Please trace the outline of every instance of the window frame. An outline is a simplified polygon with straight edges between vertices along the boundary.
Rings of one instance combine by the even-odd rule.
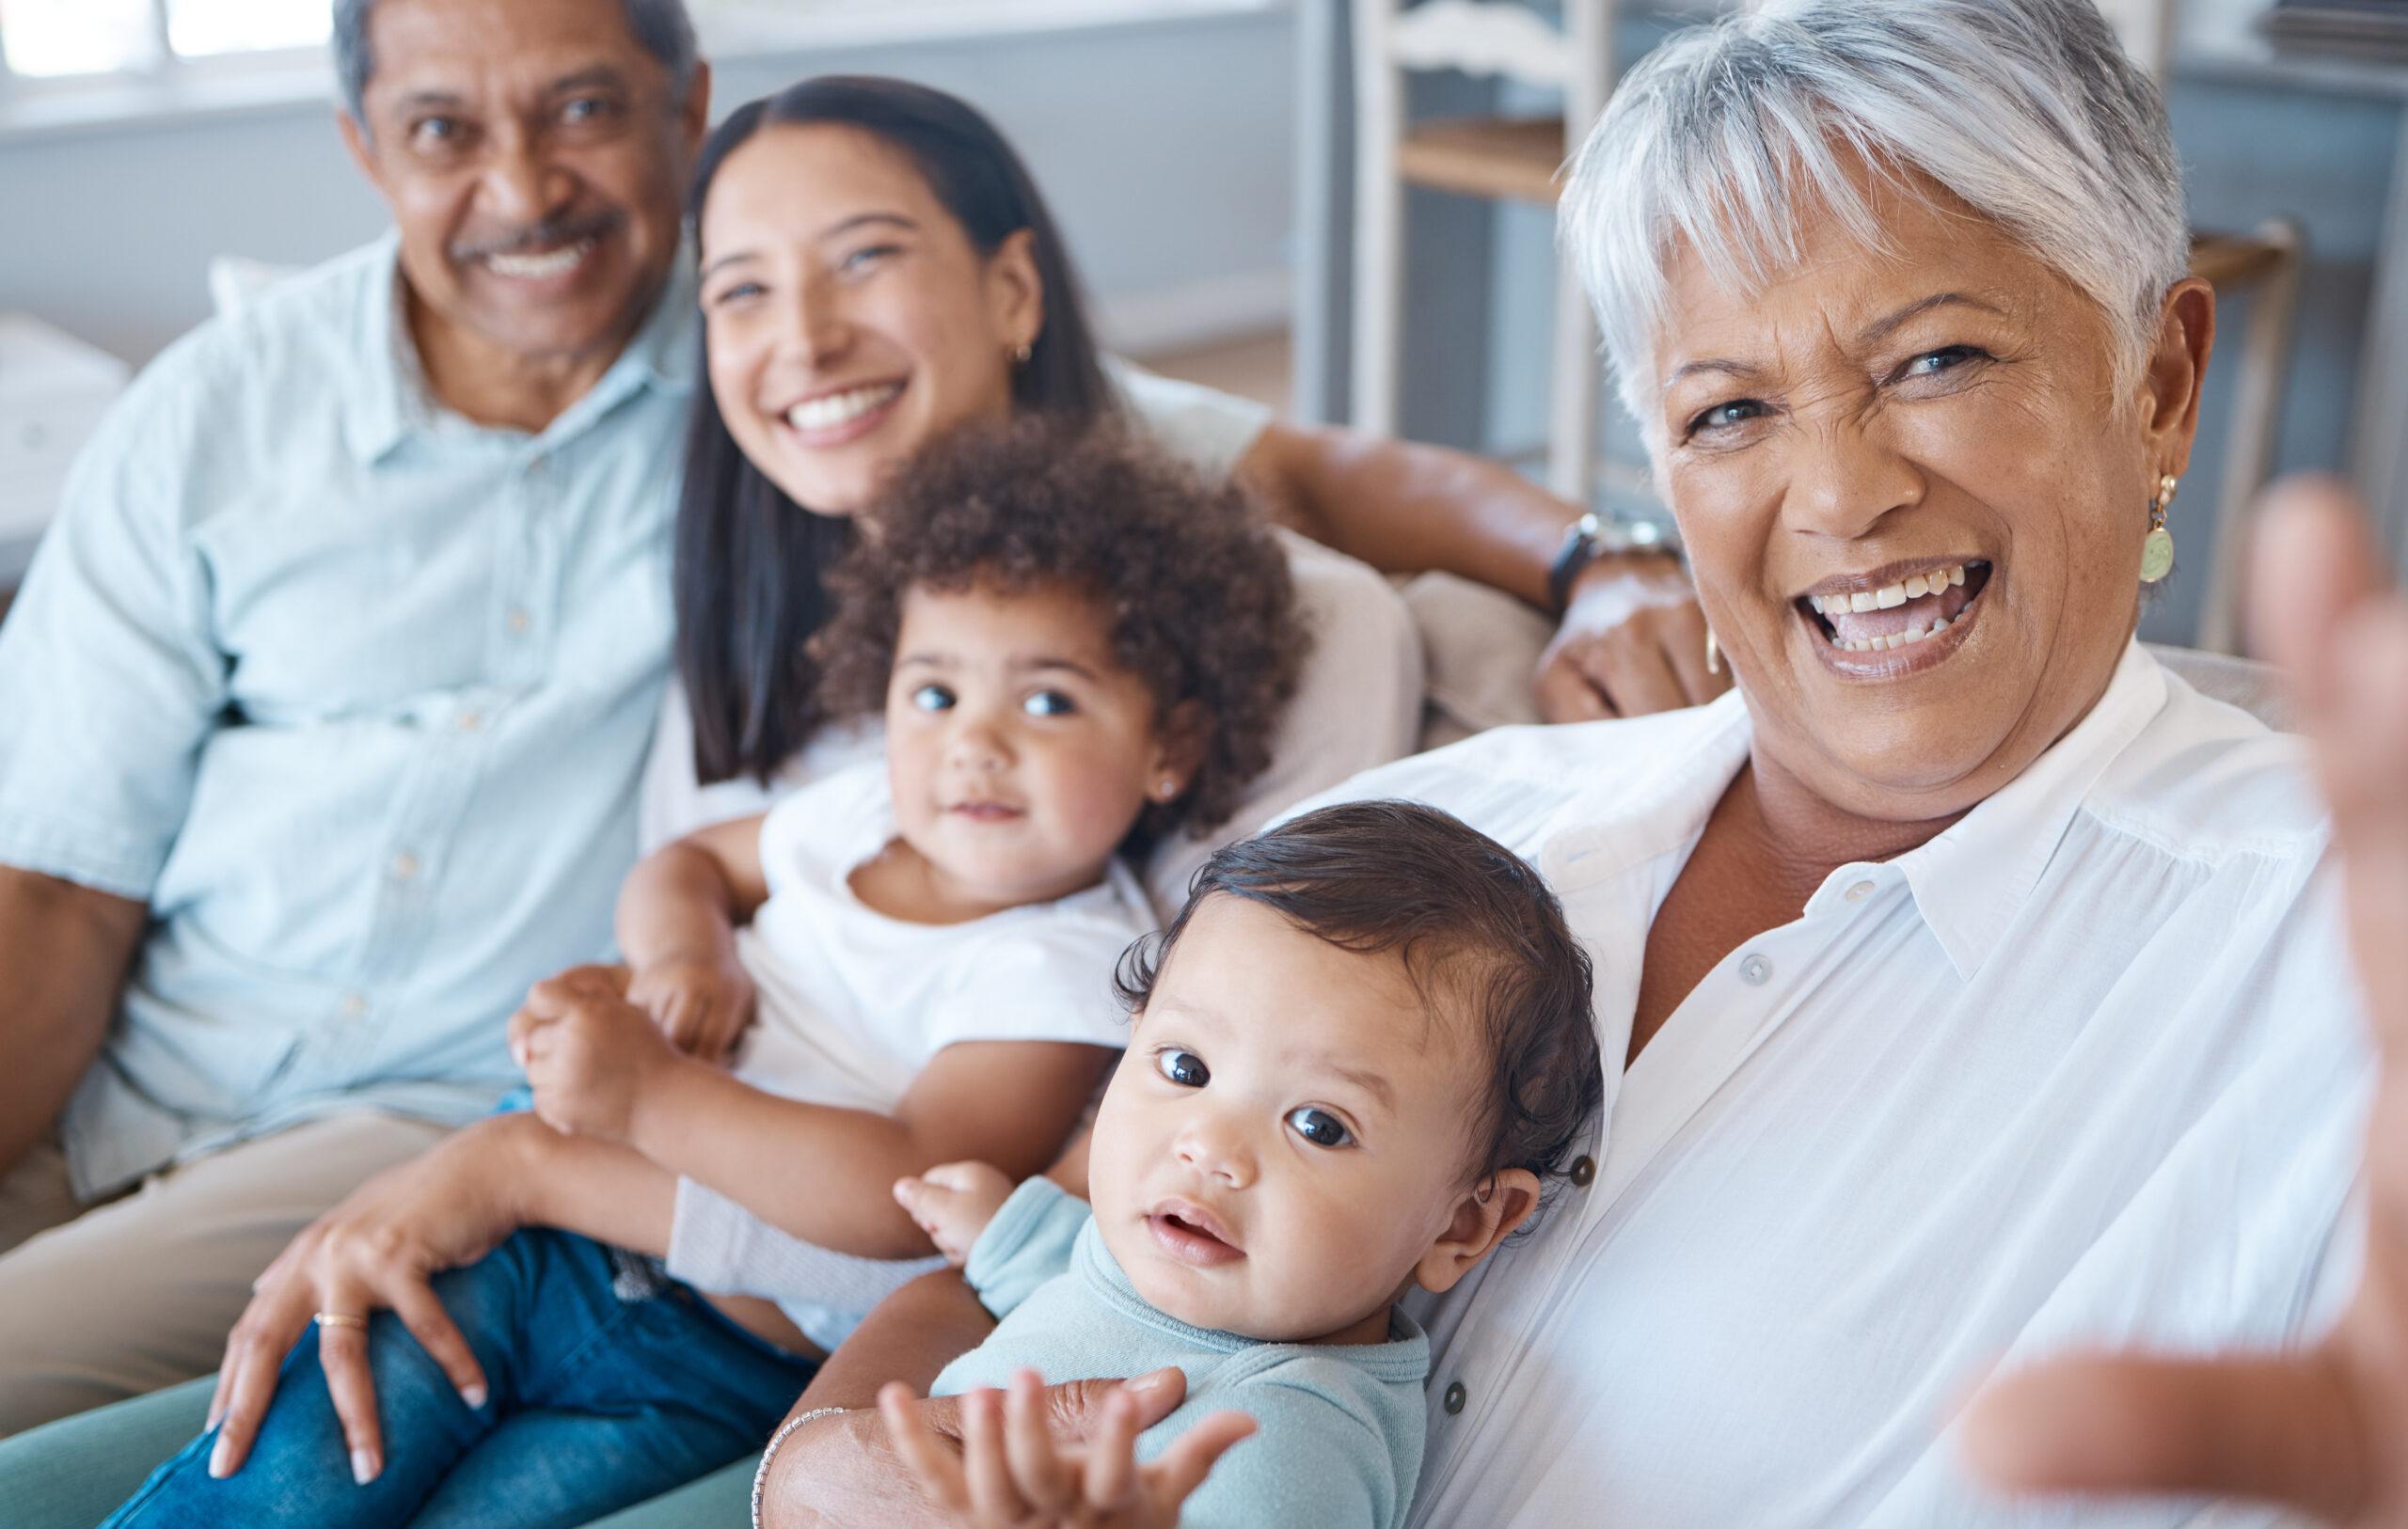
[[[166,45],[166,0],[149,0],[160,62],[150,68],[38,77],[9,72],[0,46],[0,145],[71,133],[145,131],[168,123],[318,108],[336,99],[332,50],[327,44],[249,51],[194,58],[181,57]],[[1207,19],[1239,19],[1291,11],[1312,0],[1032,0],[988,4],[980,0],[895,0],[888,7],[836,5],[822,12],[786,10],[770,0],[689,0],[705,56],[717,63],[749,58],[971,41],[979,38],[1107,30]]]
[[[6,21],[0,19],[0,103],[35,100],[115,95],[141,90],[170,96],[199,83],[238,79],[250,74],[282,72],[327,60],[331,51],[325,42],[232,51],[218,55],[185,55],[177,52],[170,41],[169,0],[147,0],[148,28],[155,62],[148,66],[46,76],[23,75],[9,67],[6,46]]]

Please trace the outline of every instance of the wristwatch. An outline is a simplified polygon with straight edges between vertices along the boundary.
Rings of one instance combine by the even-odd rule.
[[[1547,588],[1551,609],[1560,614],[1565,607],[1573,582],[1598,557],[1640,554],[1667,556],[1678,560],[1685,555],[1677,529],[1671,522],[1601,517],[1592,511],[1580,516],[1567,530],[1563,542],[1548,569]]]

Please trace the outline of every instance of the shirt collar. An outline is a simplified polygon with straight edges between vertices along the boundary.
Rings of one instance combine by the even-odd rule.
[[[388,230],[378,242],[360,293],[356,330],[363,342],[346,422],[346,440],[356,457],[371,463],[380,461],[411,434],[431,426],[444,412],[432,397],[405,321],[399,230]],[[552,440],[574,434],[635,392],[648,390],[677,398],[691,391],[698,356],[696,285],[690,247],[681,247],[673,260],[671,276],[642,327],[602,378],[542,433]]]
[[[2066,832],[2102,774],[2163,708],[2168,695],[2162,670],[2136,640],[2129,643],[2105,691],[2080,723],[2015,779],[1934,839],[1891,862],[1907,882],[1921,913],[1961,979],[1971,980],[1997,949],[2052,860]],[[1828,883],[1815,901],[1831,894]],[[1847,879],[1846,868],[1831,880]]]
[[[1538,870],[1558,891],[1571,891],[1617,875],[1691,843],[1748,757],[1752,731],[1742,696],[1735,688],[1705,705],[1633,719],[1583,724],[1612,737],[1611,769],[1597,769],[1595,781],[1571,796],[1555,816],[1558,827],[1540,835]]]
[[[1935,838],[1888,863],[1904,880],[1960,978],[1971,979],[1989,957],[2038,883],[2071,821],[2099,777],[2166,702],[2165,676],[2156,661],[2135,640],[2128,644],[2106,690],[2081,722],[2016,778]],[[1630,722],[1592,724],[1617,730],[1615,758],[1634,768],[1576,796],[1560,815],[1562,830],[1543,837],[1538,869],[1560,893],[1590,886],[1692,843],[1750,752],[1753,728],[1735,689],[1705,706]],[[1859,863],[1835,870],[1806,906],[1812,916],[1878,867]]]
[[[375,463],[396,447],[410,428],[409,401],[424,393],[416,355],[402,321],[398,230],[389,230],[379,239],[358,292],[355,330],[360,340],[359,364],[354,369],[345,420],[347,445],[361,461]]]

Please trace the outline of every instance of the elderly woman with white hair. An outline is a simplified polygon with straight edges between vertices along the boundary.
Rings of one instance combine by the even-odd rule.
[[[1914,1525],[2064,1521],[1998,1488],[2163,1493],[2093,1511],[2120,1524],[2263,1521],[2267,1496],[2353,1521],[2400,1521],[2408,1508],[2408,1290],[2398,1221],[2408,1208],[2408,608],[2374,588],[2374,554],[2334,490],[2304,490],[2259,558],[2261,638],[2304,669],[2300,702],[2314,749],[2197,694],[2132,640],[2145,588],[2168,571],[2214,323],[2213,294],[2187,275],[2182,194],[2162,105],[2087,0],[1794,0],[1678,36],[1632,71],[1576,161],[1564,217],[1736,694],[1663,717],[1496,733],[1358,778],[1340,793],[1443,805],[1535,861],[1594,956],[1609,1109],[1534,1235],[1423,1312],[1435,1352],[1416,1522],[1436,1525]],[[937,1276],[901,1293],[819,1374],[764,1471],[768,1522],[911,1522],[918,1505],[867,1402],[886,1377],[925,1378],[985,1329],[960,1285]],[[1051,1399],[922,1404],[939,1431],[975,1440],[966,1481],[999,1522],[1121,1522],[1076,1505],[1054,1442],[1131,1422],[1105,1386],[1066,1384]],[[2096,1350],[2294,1357],[2083,1360]],[[1177,1397],[1170,1382],[1146,1388],[1145,1423]],[[2379,1133],[2357,1197],[2369,1100]]]

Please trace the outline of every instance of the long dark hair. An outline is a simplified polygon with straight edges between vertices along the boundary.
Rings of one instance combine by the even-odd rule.
[[[707,384],[707,333],[689,420],[674,554],[676,662],[691,712],[697,776],[705,784],[747,774],[767,782],[821,722],[806,640],[827,621],[832,606],[820,575],[852,544],[852,524],[797,504],[745,458],[728,431]],[[737,109],[711,135],[702,151],[690,197],[695,223],[725,157],[767,126],[836,123],[868,132],[906,155],[980,255],[990,256],[1011,234],[1028,229],[1043,303],[1043,325],[1011,381],[1015,408],[1091,419],[1112,403],[1074,270],[1051,215],[1022,161],[992,124],[968,103],[937,90],[892,78],[833,75],[810,79]]]

